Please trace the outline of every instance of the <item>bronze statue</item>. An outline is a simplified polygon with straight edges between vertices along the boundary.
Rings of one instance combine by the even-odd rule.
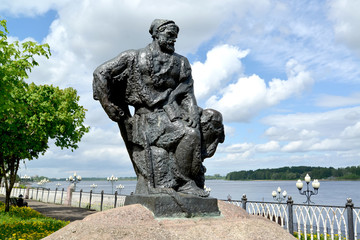
[[[135,194],[145,194],[179,192],[205,197],[210,194],[204,190],[205,173],[206,170],[202,163],[204,159],[210,157],[215,153],[217,145],[224,141],[224,131],[221,114],[217,110],[207,109],[201,109],[197,104],[194,94],[190,65],[187,58],[175,53],[174,45],[180,28],[172,20],[155,19],[152,23],[149,31],[153,39],[152,43],[142,49],[122,52],[116,57],[99,66],[94,72],[93,92],[95,100],[99,100],[109,118],[118,123],[122,135],[138,179]],[[134,115],[130,113],[129,106],[134,107]]]

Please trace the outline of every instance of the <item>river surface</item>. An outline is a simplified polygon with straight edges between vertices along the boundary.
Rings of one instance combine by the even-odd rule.
[[[206,180],[206,187],[211,189],[209,196],[220,199],[226,199],[230,195],[232,200],[241,200],[242,195],[246,194],[248,201],[261,201],[270,202],[274,201],[272,197],[272,192],[279,187],[283,190],[282,191],[286,190],[288,195],[292,196],[295,204],[300,204],[306,201],[306,197],[300,194],[296,186],[296,181],[236,181],[214,180]],[[322,205],[345,206],[347,198],[352,198],[355,207],[360,207],[360,181],[320,181],[320,187],[317,195],[311,196],[311,201],[318,205]],[[124,195],[128,195],[135,191],[136,181],[120,181],[114,182],[113,187],[111,183],[107,181],[82,181],[76,184],[76,191],[80,191],[81,188],[84,192],[88,192],[92,189],[96,193],[103,191],[108,194],[116,191],[120,194]],[[57,187],[57,183],[59,189],[63,188],[66,190],[70,183],[63,181],[53,181],[42,186],[53,190]],[[120,184],[124,186],[124,189],[117,188]],[[92,183],[98,186],[95,188],[91,188]],[[35,187],[40,186],[33,182],[32,186]],[[304,186],[303,190],[306,190],[306,185],[304,181]],[[313,189],[310,183],[310,190],[314,190]]]

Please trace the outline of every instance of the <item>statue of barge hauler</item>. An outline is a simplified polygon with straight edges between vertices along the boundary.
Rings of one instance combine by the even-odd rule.
[[[117,122],[138,179],[135,194],[149,195],[153,194],[178,192],[202,197],[206,197],[210,194],[204,190],[205,173],[206,169],[203,164],[204,159],[213,156],[219,143],[223,142],[225,138],[221,112],[210,109],[203,109],[198,106],[195,98],[193,86],[194,82],[191,75],[191,67],[187,59],[175,52],[174,44],[179,32],[179,27],[171,20],[155,19],[152,23],[149,31],[153,40],[149,45],[141,49],[122,52],[116,57],[99,66],[94,72],[93,91],[94,99],[99,101],[110,119]],[[129,106],[134,107],[134,114],[130,113]]]

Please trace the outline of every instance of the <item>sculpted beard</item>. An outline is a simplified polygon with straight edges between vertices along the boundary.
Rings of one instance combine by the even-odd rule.
[[[175,49],[175,45],[173,41],[171,40],[169,40],[161,38],[158,40],[159,44],[159,45],[162,51],[169,53],[174,53]]]

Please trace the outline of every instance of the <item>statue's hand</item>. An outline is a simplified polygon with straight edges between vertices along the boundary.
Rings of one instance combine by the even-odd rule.
[[[199,117],[193,116],[192,117],[188,117],[185,119],[183,119],[187,122],[187,126],[189,127],[196,128],[198,125],[199,121]]]
[[[106,105],[105,110],[108,115],[110,119],[116,122],[119,122],[122,118],[124,115],[124,113],[122,109],[112,103],[110,103]]]

